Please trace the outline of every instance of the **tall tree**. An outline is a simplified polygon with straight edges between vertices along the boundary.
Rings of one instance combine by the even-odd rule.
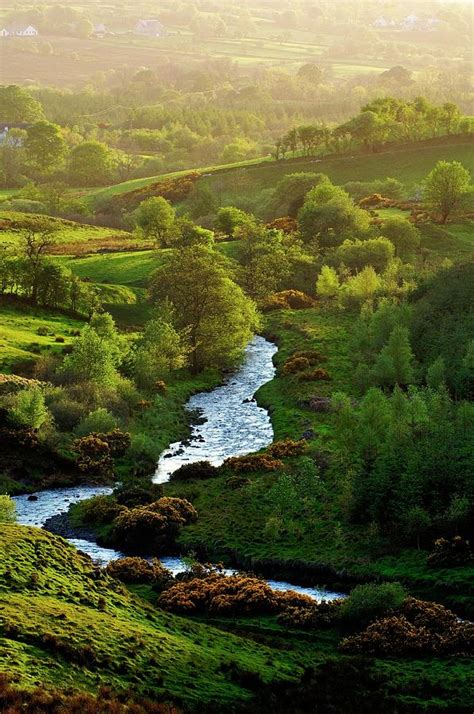
[[[163,197],[160,196],[156,197],[152,197],[142,202],[133,214],[137,224],[142,230],[145,237],[150,238],[160,247],[168,247],[172,242],[172,231],[175,221],[175,211],[171,204]]]
[[[450,162],[444,161],[439,161],[433,170],[429,173],[424,182],[424,196],[425,200],[430,207],[440,214],[441,222],[446,223],[455,210],[459,208],[470,184],[470,175],[468,171],[460,162],[454,161]]]
[[[190,357],[192,370],[196,373],[208,366],[224,366],[234,363],[239,357],[258,323],[257,313],[253,303],[230,277],[218,254],[210,248],[200,245],[194,245],[175,252],[156,270],[152,277],[149,290],[151,300],[156,304],[169,299],[175,311],[175,320],[177,328],[187,330],[191,353]]]
[[[66,152],[66,145],[59,126],[55,124],[45,121],[41,121],[36,123],[27,129],[27,135],[25,143],[25,147],[27,158],[35,168],[36,168],[43,174],[50,172],[60,165],[64,159]]]

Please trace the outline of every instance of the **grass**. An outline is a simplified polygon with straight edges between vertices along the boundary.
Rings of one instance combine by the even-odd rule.
[[[28,214],[17,212],[0,210],[0,245],[9,244],[15,246],[19,244],[21,239],[21,230],[24,225],[29,224],[36,219],[41,220],[47,219],[54,230],[53,243],[48,249],[48,254],[80,254],[97,252],[105,249],[110,250],[135,250],[141,246],[150,248],[150,243],[143,241],[138,241],[129,232],[111,228],[94,226],[36,214]]]
[[[97,570],[92,562],[65,541],[42,530],[11,524],[0,524],[0,610],[3,616],[0,636],[0,673],[8,675],[21,690],[43,686],[95,694],[104,686],[116,692],[127,690],[136,696],[175,702],[187,711],[230,711],[243,704],[248,712],[261,710],[251,700],[257,695],[261,703],[283,684],[287,687],[298,680],[306,667],[313,667],[320,680],[313,693],[326,711],[329,696],[332,704],[339,687],[345,706],[352,696],[389,698],[393,711],[470,712],[472,669],[468,658],[381,659],[340,656],[336,648],[343,634],[336,628],[305,632],[282,627],[270,616],[229,618],[217,617],[183,618],[166,613],[155,606],[156,595],[149,588],[137,587],[127,588]]]
[[[93,692],[105,684],[116,690],[130,689],[143,696],[164,697],[196,707],[211,702],[228,703],[249,698],[251,692],[224,673],[223,662],[260,677],[263,682],[290,679],[302,670],[296,658],[204,625],[166,614],[133,595],[122,586],[106,577],[93,578],[94,565],[64,541],[38,529],[2,524],[0,528],[0,605],[2,613],[2,632],[0,636],[0,671],[20,680],[23,686],[31,686],[36,683]]]
[[[334,183],[341,184],[354,180],[369,181],[388,176],[396,178],[404,183],[410,188],[421,181],[440,159],[461,161],[469,170],[474,171],[474,160],[470,142],[461,143],[449,142],[449,137],[445,142],[438,145],[421,146],[413,145],[372,154],[357,154],[352,157],[331,157],[319,159],[312,157],[302,157],[275,162],[268,157],[239,162],[234,164],[212,166],[198,169],[202,177],[198,180],[210,188],[220,203],[231,201],[236,195],[254,196],[255,192],[270,187],[274,187],[281,178],[289,173],[304,171],[326,173]],[[96,190],[87,195],[92,203],[144,187],[161,179],[185,175],[188,171],[178,171],[171,173],[129,181],[102,189]]]
[[[0,369],[4,372],[10,372],[15,363],[36,360],[39,353],[60,353],[65,346],[71,343],[74,338],[71,333],[81,328],[83,324],[80,320],[71,318],[49,311],[38,308],[15,306],[0,304]],[[37,330],[41,327],[47,327],[50,332],[47,336],[38,335]],[[64,343],[55,343],[56,336],[64,338]]]

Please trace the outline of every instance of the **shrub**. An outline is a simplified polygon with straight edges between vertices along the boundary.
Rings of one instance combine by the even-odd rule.
[[[464,539],[460,535],[449,540],[442,538],[435,541],[434,548],[432,552],[428,555],[427,561],[428,565],[435,567],[454,567],[468,564],[474,560],[474,556],[470,546],[470,542]]]
[[[101,407],[89,413],[79,424],[75,432],[78,437],[82,437],[94,433],[110,433],[118,426],[115,417],[108,411],[104,408]]]
[[[61,336],[56,336],[55,338],[55,342],[58,343],[63,343],[65,342],[65,338]]]
[[[283,375],[287,375],[297,373],[307,369],[311,366],[311,364],[308,358],[303,356],[292,356],[286,360],[282,367],[281,371]]]
[[[249,455],[229,458],[224,463],[224,465],[233,471],[240,472],[274,471],[283,467],[283,462],[277,459],[273,458],[267,454],[251,454]]]
[[[15,503],[11,497],[7,495],[0,495],[0,523],[12,523],[16,521],[16,507]]]
[[[232,490],[238,490],[248,485],[251,483],[250,479],[240,476],[231,476],[226,481],[226,487]]]
[[[121,431],[122,430],[116,428],[107,433],[93,433],[92,435],[108,444],[111,456],[115,458],[124,456],[131,444],[131,438],[129,433]]]
[[[107,442],[102,440],[92,434],[84,437],[74,440],[72,447],[77,454],[76,462],[79,469],[85,473],[91,475],[96,475],[105,478],[113,476],[113,465],[109,446]]]
[[[161,590],[174,580],[172,574],[155,558],[151,562],[139,557],[128,557],[112,561],[107,565],[106,570],[107,574],[117,579],[126,584],[149,584]]]
[[[307,606],[313,602],[308,598],[294,592],[286,593],[275,591],[263,580],[255,577],[241,574],[226,576],[211,571],[205,578],[196,578],[178,583],[167,590],[159,597],[158,604],[165,609],[179,613],[208,614],[231,615],[229,616],[272,614],[280,611],[289,604]]]
[[[50,330],[49,327],[45,326],[41,326],[36,330],[36,334],[40,336],[46,336],[50,334]]]
[[[327,360],[327,357],[318,351],[316,350],[300,350],[293,353],[292,357],[298,358],[300,357],[308,359],[311,365],[314,365]]]
[[[345,653],[394,656],[419,655],[423,654],[436,655],[472,655],[474,651],[474,623],[460,620],[456,615],[439,604],[421,601],[409,597],[400,609],[398,614],[375,621],[361,633],[345,639],[340,643],[340,650]]]
[[[303,440],[296,441],[291,439],[287,439],[275,442],[266,450],[270,455],[278,459],[302,455],[306,449],[307,443]]]
[[[302,381],[328,381],[331,379],[330,375],[328,371],[322,368],[317,368],[308,372],[304,372],[298,375],[298,379]]]
[[[151,504],[123,510],[114,521],[113,536],[114,540],[119,547],[137,552],[157,552],[162,549],[171,547],[181,527],[197,520],[197,513],[192,505],[187,500],[176,498],[162,498]]]
[[[295,290],[286,290],[278,293],[275,293],[268,297],[262,306],[263,311],[268,311],[282,309],[292,309],[296,310],[309,308],[314,306],[315,302],[313,298],[301,291]]]
[[[307,403],[307,407],[312,411],[318,413],[329,413],[332,409],[332,405],[331,398],[319,396],[315,395],[316,396],[311,397]]]
[[[85,417],[87,413],[86,407],[78,401],[72,399],[66,394],[60,394],[57,399],[53,394],[52,400],[48,400],[48,407],[54,419],[55,424],[58,429],[63,432],[69,432],[74,430]]]
[[[311,629],[319,629],[319,628],[332,625],[340,617],[341,607],[344,600],[334,600],[332,601],[323,601],[319,603],[312,601],[311,605],[307,605],[303,607],[290,604],[283,608],[277,618],[279,623],[292,628]]]
[[[118,503],[129,508],[145,505],[155,502],[163,496],[163,488],[161,484],[152,484],[149,480],[144,479],[128,484],[122,484],[114,490],[114,496]]]
[[[167,392],[167,386],[165,381],[161,380],[156,380],[154,384],[154,391],[158,393],[158,394],[165,395]]]
[[[118,503],[113,496],[99,495],[81,502],[79,507],[81,514],[81,518],[84,523],[104,525],[110,524],[125,508]]]
[[[203,480],[214,477],[219,473],[219,469],[206,461],[199,461],[197,462],[183,465],[171,474],[170,480],[187,480],[198,479]]]
[[[343,619],[351,623],[362,624],[367,623],[376,618],[400,607],[407,596],[403,587],[398,583],[391,583],[375,584],[371,583],[357,586],[352,590],[349,596],[344,602],[341,612]]]
[[[285,217],[278,218],[265,225],[269,229],[274,229],[279,230],[287,234],[292,234],[297,232],[298,227],[296,219],[289,216],[283,216]]]

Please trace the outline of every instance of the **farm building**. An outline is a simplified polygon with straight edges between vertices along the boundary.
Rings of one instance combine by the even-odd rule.
[[[6,26],[0,29],[0,36],[3,37],[19,36],[20,37],[35,37],[39,35],[38,31],[35,27],[31,25],[19,24],[11,24],[13,25]]]

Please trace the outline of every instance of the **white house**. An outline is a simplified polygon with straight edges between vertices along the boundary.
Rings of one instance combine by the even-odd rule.
[[[162,37],[166,35],[166,31],[163,25],[159,20],[155,19],[141,19],[136,23],[135,30],[135,34],[157,37]]]
[[[0,36],[5,37],[17,36],[24,37],[35,37],[39,35],[38,31],[35,27],[31,25],[19,24],[14,24],[12,25],[6,26],[0,29]]]

